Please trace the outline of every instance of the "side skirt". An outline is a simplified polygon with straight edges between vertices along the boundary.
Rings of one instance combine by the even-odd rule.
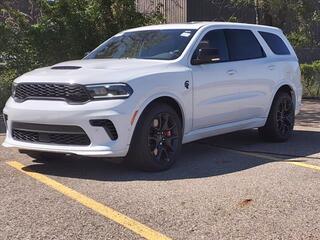
[[[252,119],[236,122],[229,123],[216,126],[208,127],[209,128],[198,129],[190,132],[183,137],[183,144],[187,143],[201,139],[214,136],[228,133],[237,131],[242,130],[261,127],[265,125],[266,121],[266,118],[255,118],[253,119]]]

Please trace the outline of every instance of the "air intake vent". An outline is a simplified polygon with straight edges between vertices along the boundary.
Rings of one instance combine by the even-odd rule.
[[[15,140],[20,141],[35,143],[41,143],[63,145],[86,146],[90,145],[90,140],[87,135],[81,127],[77,126],[53,125],[36,124],[30,123],[12,122],[12,136]]]
[[[118,139],[118,134],[116,129],[112,121],[104,119],[97,119],[95,120],[90,120],[90,124],[93,126],[99,127],[103,127],[107,133],[110,138],[110,139],[114,141]]]
[[[52,67],[51,69],[56,70],[74,70],[82,68],[79,66],[54,66],[56,67]]]

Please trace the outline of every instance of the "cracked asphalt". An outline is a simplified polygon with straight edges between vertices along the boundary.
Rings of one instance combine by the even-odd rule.
[[[74,199],[62,191],[65,187],[81,194],[132,219],[169,238],[180,239],[320,239],[320,101],[306,100],[297,121],[294,136],[289,142],[277,144],[264,142],[258,136],[256,130],[248,130],[202,140],[183,146],[182,154],[177,164],[169,171],[158,173],[145,173],[132,170],[120,164],[116,164],[100,159],[72,158],[38,161],[21,154],[15,149],[6,149],[0,146],[0,239],[142,239],[143,235],[129,229],[127,225],[118,224],[116,217],[107,212],[105,216],[97,211],[97,206],[86,206],[78,199]],[[61,192],[26,174],[29,173],[47,177],[61,184]],[[21,172],[7,164],[13,160],[24,165]],[[158,238],[148,235],[150,240]],[[3,133],[0,137],[0,143],[4,138]]]

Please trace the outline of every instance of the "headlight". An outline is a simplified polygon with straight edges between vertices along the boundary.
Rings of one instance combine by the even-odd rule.
[[[87,85],[86,87],[90,95],[93,99],[121,99],[130,97],[133,92],[132,88],[128,85],[124,83],[116,83],[114,84],[107,84],[91,85]]]
[[[14,83],[13,81],[11,89],[11,96],[14,97],[15,95],[15,94],[17,83]]]

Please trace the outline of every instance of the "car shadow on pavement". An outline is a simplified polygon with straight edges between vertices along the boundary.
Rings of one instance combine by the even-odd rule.
[[[297,116],[296,121],[300,126],[309,127],[320,127],[320,116],[319,112],[320,108],[319,109],[320,103],[320,101],[318,100],[304,100],[303,103],[303,107],[301,110],[300,114]]]
[[[285,143],[268,143],[264,142],[259,138],[256,130],[247,130],[210,138],[184,145],[181,156],[176,165],[171,169],[167,171],[154,173],[142,172],[128,168],[123,164],[116,164],[102,159],[69,157],[47,161],[32,160],[35,163],[24,168],[24,170],[35,172],[51,176],[59,176],[71,178],[88,179],[102,181],[131,181],[135,180],[156,181],[183,179],[202,178],[233,173],[256,167],[271,162],[267,160],[256,157],[247,156],[228,151],[225,148],[229,148],[253,152],[271,153],[277,157],[284,161],[299,157],[306,157],[315,154],[320,153],[320,146],[319,142],[320,136],[320,132],[306,131],[295,131],[294,137],[289,141]],[[217,145],[224,147],[224,148],[217,147]]]

